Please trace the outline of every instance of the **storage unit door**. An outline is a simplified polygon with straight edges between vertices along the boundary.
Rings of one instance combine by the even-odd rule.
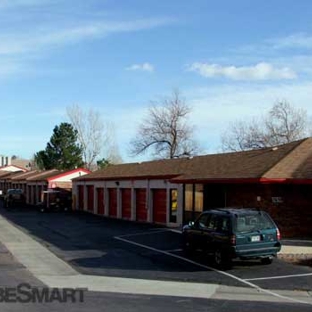
[[[167,213],[166,204],[167,200],[166,199],[166,189],[156,189],[154,190],[153,191],[153,222],[158,223],[166,223],[166,211]]]
[[[97,198],[98,210],[98,214],[100,215],[104,215],[104,188],[97,188]]]
[[[31,204],[34,205],[36,204],[36,186],[34,185],[33,184],[32,189]]]
[[[147,221],[147,217],[146,200],[146,189],[137,189],[136,192],[136,220],[139,221]]]
[[[41,195],[43,188],[40,184],[37,189],[36,199],[36,203],[37,205],[40,201],[41,203]]]
[[[78,188],[78,210],[84,210],[84,187],[83,185],[79,185]]]
[[[121,193],[122,195],[122,218],[126,219],[130,219],[131,217],[131,189],[122,189]]]
[[[28,185],[27,190],[27,203],[30,204],[31,202],[31,186]]]
[[[117,190],[115,189],[110,189],[108,190],[109,194],[109,216],[113,217],[117,217]]]
[[[88,211],[93,212],[94,210],[94,186],[92,185],[88,185],[87,188],[88,203],[87,207]]]

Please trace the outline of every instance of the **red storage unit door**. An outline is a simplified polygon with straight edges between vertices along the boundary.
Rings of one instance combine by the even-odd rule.
[[[33,184],[32,189],[31,204],[34,205],[36,204],[36,195],[37,189],[35,185],[34,186]]]
[[[28,185],[27,192],[27,203],[30,204],[31,202],[31,186]]]
[[[38,204],[41,200],[41,195],[43,188],[42,186],[38,186],[36,197],[36,204]]]
[[[84,187],[83,185],[79,185],[78,188],[78,208],[79,210],[83,210],[84,208]]]
[[[147,217],[146,200],[146,189],[137,189],[136,192],[136,220],[139,221],[147,221]]]
[[[104,215],[104,188],[97,188],[97,198],[98,210],[98,214],[100,215]]]
[[[92,185],[88,185],[87,188],[88,204],[87,208],[89,209],[87,210],[93,212],[94,210],[94,186]]]
[[[153,190],[153,222],[158,223],[166,223],[166,210],[167,212],[166,205],[167,207],[166,202],[167,202],[166,197],[166,189],[155,189],[157,190]]]
[[[117,190],[115,189],[108,189],[109,197],[109,216],[113,217],[117,217]]]
[[[131,218],[131,189],[122,189],[121,193],[122,197],[122,218],[129,219]]]

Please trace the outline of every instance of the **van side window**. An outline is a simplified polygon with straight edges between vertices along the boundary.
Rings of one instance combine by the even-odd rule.
[[[220,231],[226,233],[228,233],[230,230],[230,219],[227,217],[223,217],[221,218],[220,227]]]
[[[229,232],[230,228],[230,219],[227,217],[220,216],[216,215],[212,215],[210,219],[207,227],[208,229],[213,231],[225,233]]]
[[[209,214],[205,214],[201,216],[197,221],[198,227],[202,229],[206,229],[207,228],[208,220],[210,216]]]

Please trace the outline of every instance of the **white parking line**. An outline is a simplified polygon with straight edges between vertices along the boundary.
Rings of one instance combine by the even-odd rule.
[[[165,251],[170,253],[173,252],[180,252],[184,250],[180,248],[180,249],[167,250]]]
[[[268,294],[281,299],[293,302],[305,304],[312,305],[311,303],[293,298],[281,295],[277,293],[262,288],[248,281],[226,272],[218,270],[212,267],[206,266],[189,259],[179,256],[175,254],[172,254],[169,252],[161,250],[129,240],[121,237],[115,236],[114,238],[118,240],[150,250],[151,250],[158,253],[164,254],[168,256],[173,257],[178,259],[192,264],[199,267],[216,272],[222,275],[224,275],[240,282],[255,289],[260,292]]]
[[[160,233],[171,232],[181,234],[183,233],[179,230],[171,229],[157,229],[151,228],[149,231],[133,233],[131,234],[125,234],[117,236],[119,237],[124,237],[137,236],[149,234]]]
[[[182,234],[182,231],[181,230],[173,229],[167,229],[170,231],[175,233]]]
[[[267,277],[257,278],[245,279],[245,281],[251,281],[262,280],[279,279],[291,278],[298,277],[312,276],[312,273],[306,273],[304,274],[297,274],[291,275],[279,276]]]

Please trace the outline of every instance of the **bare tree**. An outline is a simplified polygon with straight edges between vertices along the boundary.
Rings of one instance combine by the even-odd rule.
[[[250,121],[239,121],[241,120],[235,122],[230,125],[228,130],[222,135],[221,139],[222,149],[225,151],[237,151],[254,149],[258,149],[266,146],[267,144],[264,132],[260,125],[259,121],[256,119]]]
[[[296,109],[290,105],[291,104],[285,101],[275,104],[269,112],[269,117],[265,120],[265,124],[267,131],[270,135],[270,146],[279,144],[288,143],[299,139],[307,135],[307,112],[302,109]]]
[[[191,111],[190,107],[186,104],[184,99],[181,98],[179,91],[173,91],[172,96],[157,102],[153,102],[149,109],[146,117],[139,126],[136,138],[131,141],[131,155],[138,155],[147,152],[147,150],[154,149],[154,155],[158,158],[176,158],[194,155],[199,148],[193,139],[193,127],[189,125],[188,116]]]
[[[78,132],[78,139],[82,147],[83,151],[83,158],[86,168],[91,170],[96,168],[96,160],[101,156],[103,157],[102,153],[105,147],[105,153],[111,153],[110,148],[111,144],[110,139],[110,129],[112,129],[112,125],[106,123],[102,120],[101,115],[96,111],[90,108],[88,112],[83,111],[79,105],[73,105],[67,108],[67,114],[73,126]]]
[[[238,151],[256,149],[274,146],[291,142],[305,137],[307,133],[306,111],[292,107],[289,102],[283,101],[275,104],[264,117],[257,119],[255,118],[250,121],[237,121],[231,124],[224,134],[221,137],[221,142],[223,151]]]

